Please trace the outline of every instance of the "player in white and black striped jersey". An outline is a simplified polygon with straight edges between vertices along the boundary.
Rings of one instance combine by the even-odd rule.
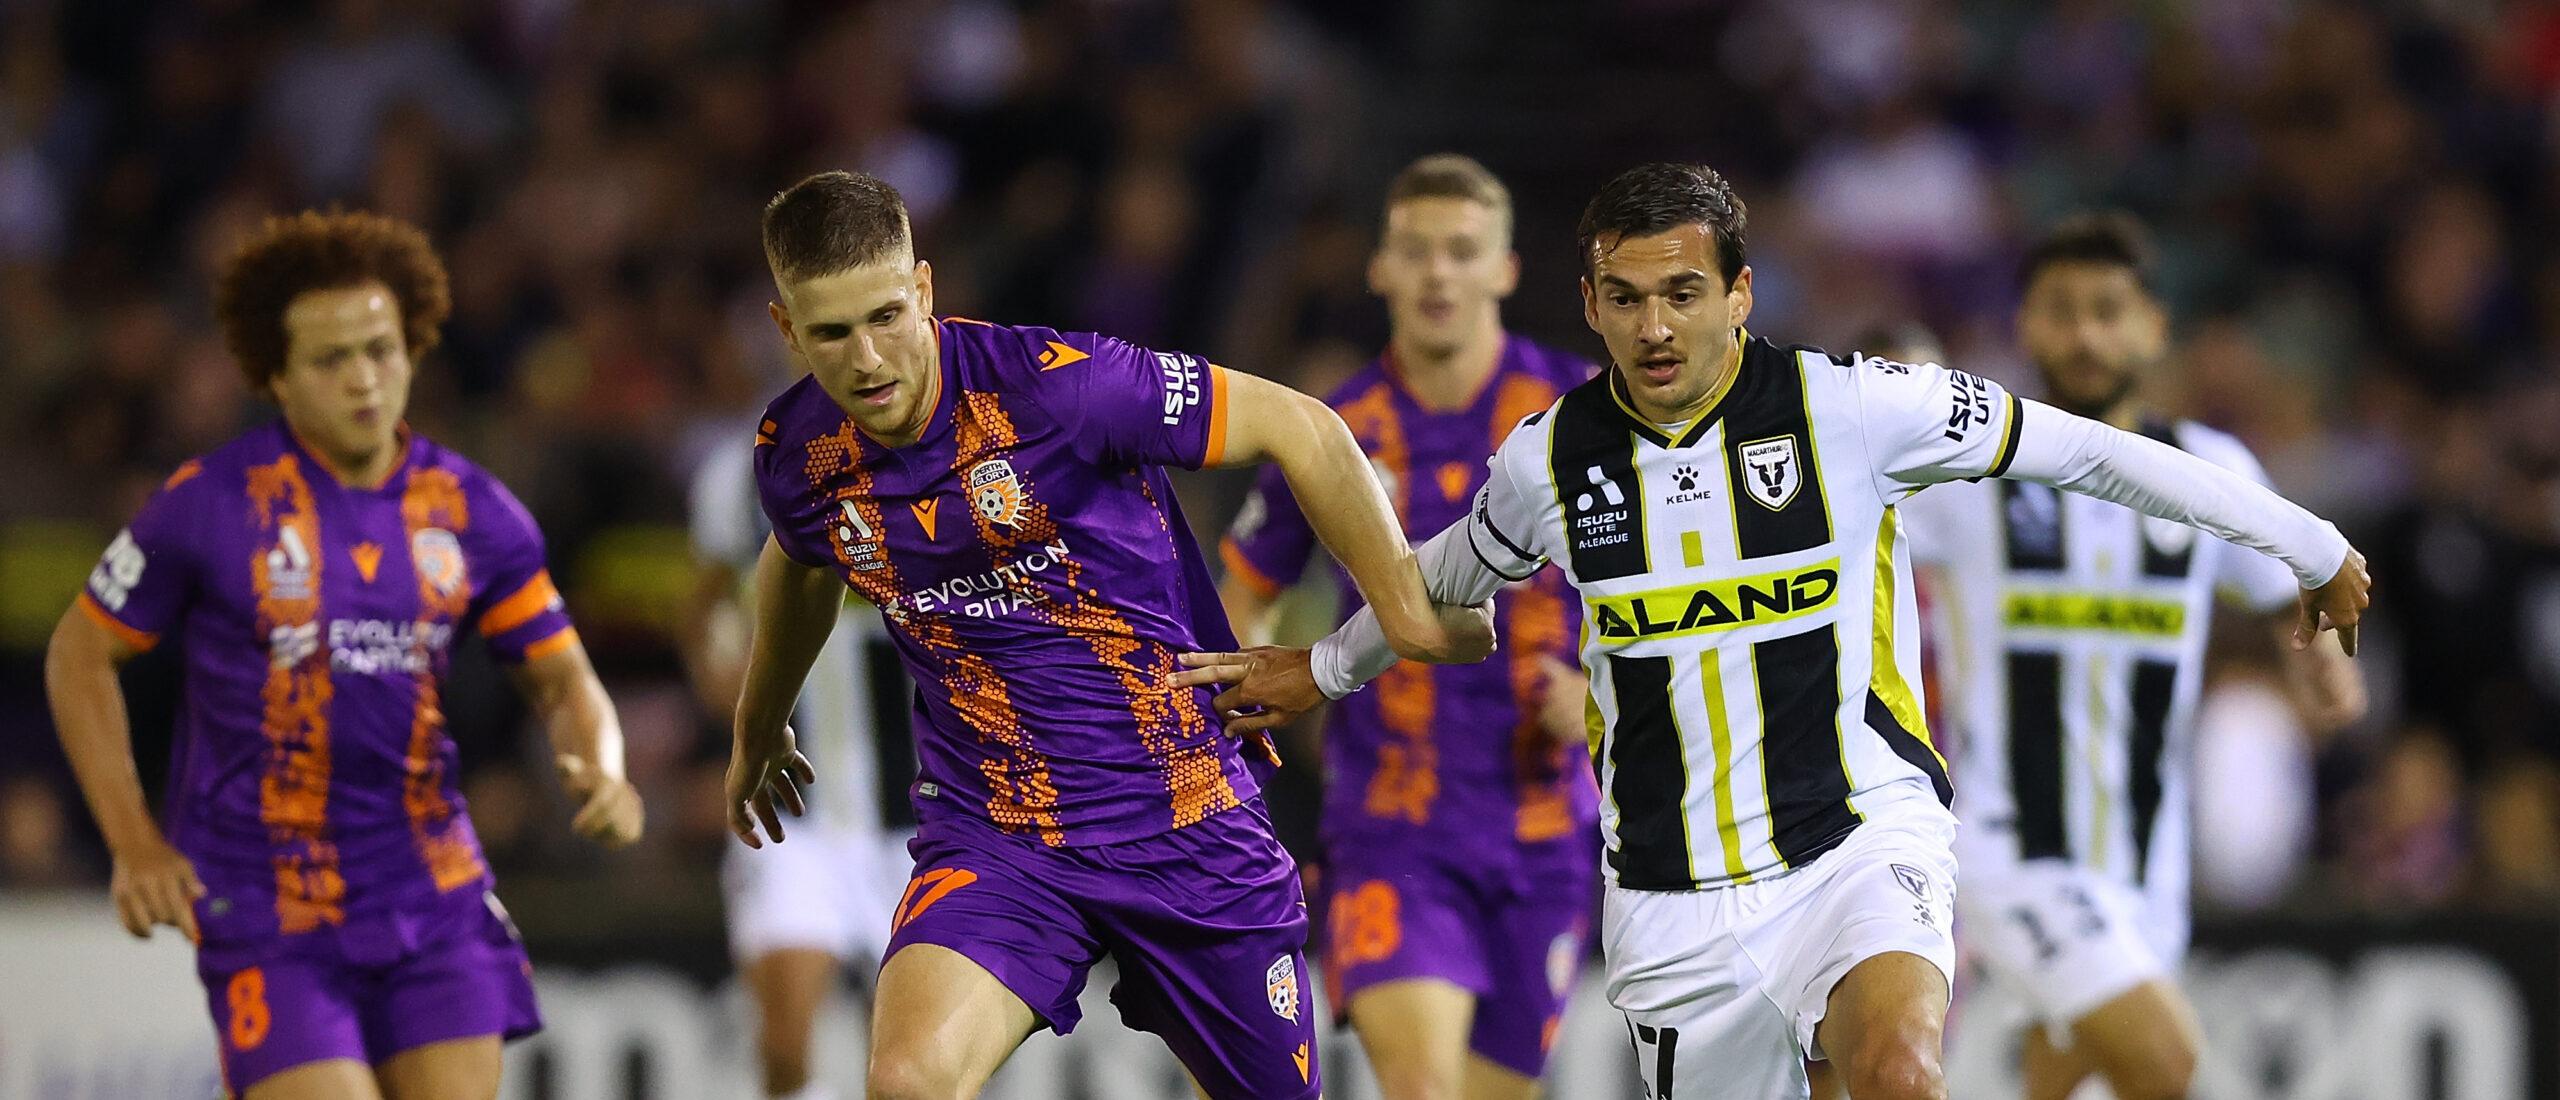
[[[1805,1059],[1834,1060],[1858,1100],[1945,1100],[1939,1041],[1954,954],[1948,931],[1955,825],[1946,775],[1922,719],[1910,579],[1895,506],[1926,485],[1966,478],[2013,476],[2123,502],[2283,556],[2304,588],[2307,627],[2356,622],[2368,584],[2361,559],[2330,526],[2254,483],[2155,442],[2030,401],[1961,371],[1777,345],[1741,331],[1753,302],[1740,203],[1719,175],[1700,166],[1662,164],[1621,174],[1585,210],[1581,235],[1585,318],[1609,347],[1615,368],[1520,423],[1497,451],[1475,509],[1417,551],[1435,601],[1471,605],[1553,561],[1566,567],[1586,609],[1581,657],[1592,684],[1591,742],[1602,776],[1608,881],[1602,928],[1610,998],[1627,1015],[1648,1097],[1783,1100],[1807,1096]],[[1240,729],[1264,728],[1353,690],[1395,661],[1366,609],[1311,651],[1277,647],[1190,657],[1175,683],[1237,683],[1216,701]]]
[[[1960,835],[1959,941],[1990,977],[1960,1000],[1959,1041],[2006,1049],[2015,1033],[1996,1025],[2020,998],[2033,1018],[2022,1050],[2026,1100],[2063,1100],[2089,1075],[2104,1076],[2119,1100],[2173,1100],[2187,1095],[2199,1047],[2198,1026],[2174,979],[2188,939],[2189,757],[2216,594],[2268,618],[2279,636],[2296,626],[2297,578],[2276,560],[2123,507],[2030,482],[1999,481],[1937,487],[1904,505],[1916,563],[1934,605],[1941,711],[1952,731]],[[2150,287],[2151,249],[2138,222],[2110,212],[2066,218],[2031,248],[2022,265],[2017,335],[2056,407],[2138,433],[2263,484],[2263,470],[2240,440],[2192,421],[2172,419],[2142,399],[2141,382],[2162,368],[2169,334],[2165,309]],[[2336,727],[2361,715],[2365,698],[2358,672],[2336,645],[2324,638],[2305,650],[2278,645],[2287,678],[2313,727]]]
[[[758,1059],[765,1095],[776,1100],[838,1100],[838,1094],[819,1081],[811,1055],[816,1021],[846,964],[880,959],[890,933],[890,920],[912,865],[902,846],[913,833],[912,809],[896,792],[914,773],[914,757],[904,717],[913,688],[899,669],[876,610],[849,601],[810,672],[793,723],[801,746],[824,778],[806,792],[809,814],[791,827],[791,843],[756,849],[726,845],[722,877],[730,947],[756,1007]],[[746,653],[744,591],[770,530],[754,489],[751,448],[736,445],[713,452],[696,472],[689,499],[691,542],[698,576],[683,657],[706,709],[725,724],[737,702]]]

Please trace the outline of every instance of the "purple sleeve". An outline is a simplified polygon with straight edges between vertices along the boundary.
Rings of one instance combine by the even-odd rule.
[[[197,591],[200,499],[206,487],[198,478],[201,466],[193,460],[183,464],[107,547],[75,604],[92,619],[135,650],[150,649],[182,617]]]
[[[537,525],[512,493],[493,478],[477,478],[478,499],[472,503],[472,570],[477,583],[470,610],[496,659],[512,664],[539,659],[572,645],[577,636],[562,599],[547,570],[545,544]]]
[[[776,439],[775,421],[767,419],[755,442],[754,463],[757,499],[776,542],[791,561],[812,568],[835,570],[837,563],[827,532],[828,519],[801,481],[784,473],[780,466],[788,449]],[[841,515],[845,523],[867,526],[857,513],[847,508]],[[868,541],[870,530],[848,530],[849,541]]]
[[[1034,383],[1041,400],[1075,441],[1079,456],[1096,463],[1160,465],[1196,469],[1219,462],[1224,442],[1226,389],[1222,369],[1192,354],[1150,351],[1113,338],[1085,333],[1060,333],[1044,329],[1023,329],[1024,350],[1039,361]]]
[[[1237,578],[1267,600],[1276,596],[1303,575],[1316,543],[1314,533],[1279,468],[1267,463],[1261,467],[1253,489],[1244,502],[1221,545],[1220,554],[1228,576]]]

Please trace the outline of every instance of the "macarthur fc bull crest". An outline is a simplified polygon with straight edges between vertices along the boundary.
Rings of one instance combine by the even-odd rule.
[[[1029,502],[1026,491],[1013,467],[1005,459],[990,459],[976,464],[967,475],[966,489],[973,506],[980,516],[988,522],[1008,528],[1019,528],[1025,519]]]
[[[1804,479],[1795,436],[1786,436],[1740,444],[1739,451],[1745,467],[1747,496],[1773,511],[1783,509],[1797,494]]]

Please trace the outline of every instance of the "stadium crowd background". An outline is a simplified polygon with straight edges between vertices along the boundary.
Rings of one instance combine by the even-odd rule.
[[[229,243],[266,213],[337,201],[426,225],[452,264],[457,312],[420,375],[413,423],[499,473],[540,518],[571,606],[619,704],[653,827],[641,848],[607,858],[571,840],[535,736],[485,663],[448,700],[481,835],[535,946],[716,934],[725,726],[683,684],[673,640],[687,589],[683,486],[709,449],[747,445],[755,412],[786,380],[755,229],[762,199],[806,171],[851,165],[889,177],[913,204],[944,312],[1104,331],[1325,390],[1380,346],[1384,323],[1362,280],[1383,180],[1411,156],[1447,148],[1479,156],[1515,187],[1525,279],[1509,317],[1529,333],[1596,356],[1574,296],[1570,224],[1594,186],[1637,159],[1703,158],[1729,174],[1750,204],[1760,332],[1835,346],[1876,325],[1918,319],[1945,336],[1951,363],[2026,384],[2008,335],[2020,241],[2072,207],[2118,203],[2156,226],[2181,334],[2161,398],[2252,443],[2283,490],[2338,521],[2375,560],[2374,717],[2313,746],[2251,673],[2256,637],[2238,631],[2202,737],[2198,900],[2209,908],[2560,909],[2560,251],[2551,248],[2560,200],[2560,11],[2523,2],[1725,0],[1299,0],[481,0],[0,1],[0,889],[100,888],[107,870],[46,723],[39,669],[44,638],[108,538],[171,467],[272,411],[247,393],[209,322],[207,278]],[[166,698],[137,709],[145,777],[156,787],[167,753]],[[1187,478],[1195,520],[1224,521],[1243,482]],[[1304,822],[1313,768],[1305,752],[1283,813]],[[155,656],[133,675],[167,685],[173,668]]]

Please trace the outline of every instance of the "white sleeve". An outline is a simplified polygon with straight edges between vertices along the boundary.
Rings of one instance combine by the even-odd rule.
[[[1889,502],[1927,485],[1960,479],[2001,476],[2014,457],[2020,430],[2019,399],[1994,382],[1935,364],[1905,364],[1873,357],[1860,357],[1849,370],[1859,403],[1859,415],[1880,494]]]
[[[2316,588],[2335,576],[2351,547],[2332,525],[2246,477],[2167,445],[2032,401],[2021,402],[2024,426],[2005,476],[2043,483],[2130,507],[2146,514],[2196,527],[2233,544],[2262,552],[2286,563],[2302,588]]]
[[[1486,483],[1469,515],[1441,531],[1415,551],[1432,602],[1450,606],[1472,606],[1488,600],[1505,584],[1527,579],[1548,561],[1534,549],[1537,512],[1532,498],[1521,492],[1505,461],[1505,449],[1492,456]],[[1329,698],[1338,699],[1355,691],[1398,661],[1371,609],[1364,606],[1311,650],[1310,661],[1318,685]]]
[[[2249,609],[2264,613],[2288,610],[2296,605],[2300,589],[2291,571],[2282,561],[2245,547],[2234,546],[2219,555],[2216,585],[2230,593]],[[2263,467],[2246,448],[2233,439],[2222,451],[2219,464],[2272,491],[2272,484]]]

